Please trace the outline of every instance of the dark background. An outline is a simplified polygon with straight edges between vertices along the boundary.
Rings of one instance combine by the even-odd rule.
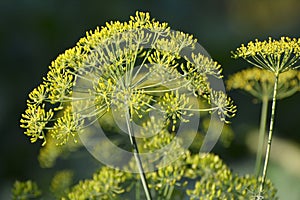
[[[30,144],[29,139],[23,134],[23,130],[19,128],[19,120],[26,107],[27,94],[42,81],[42,77],[46,74],[51,61],[67,49],[74,46],[79,39],[84,36],[87,30],[92,30],[99,26],[105,25],[105,22],[113,20],[128,21],[130,15],[134,15],[136,10],[150,12],[151,16],[162,22],[168,22],[172,29],[192,34],[197,38],[199,43],[209,52],[212,58],[219,62],[223,66],[225,78],[230,74],[248,66],[246,62],[231,59],[230,51],[235,50],[240,44],[256,39],[266,39],[270,36],[277,38],[281,36],[299,37],[300,27],[300,1],[296,0],[177,0],[112,0],[106,1],[94,0],[0,0],[0,7],[0,139],[0,199],[9,199],[10,188],[16,179],[23,180],[30,179],[38,174],[48,173],[47,170],[40,169],[37,159],[40,144]],[[279,159],[274,159],[269,171],[270,177],[275,183],[279,190],[280,199],[299,199],[300,175],[290,167],[299,165],[300,132],[299,127],[300,95],[296,94],[290,98],[280,101],[277,112],[275,135],[286,144],[291,147],[291,151],[283,151],[274,156],[287,158],[285,162]],[[254,155],[248,152],[245,139],[247,134],[257,128],[259,121],[260,104],[255,104],[251,96],[234,91],[229,93],[238,105],[238,113],[236,118],[232,120],[232,127],[235,132],[234,146],[220,154],[232,168],[240,173],[251,172],[254,165]],[[273,149],[278,149],[279,145]]]

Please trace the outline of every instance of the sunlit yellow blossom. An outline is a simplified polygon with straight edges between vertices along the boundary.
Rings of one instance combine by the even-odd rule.
[[[255,42],[248,42],[247,46],[243,45],[234,52],[232,52],[235,59],[240,57],[257,67],[266,69],[274,73],[278,74],[286,71],[290,69],[295,69],[299,67],[300,53],[300,39],[285,37],[281,37],[280,40],[275,40],[270,37],[267,41],[260,41],[256,39]]]
[[[161,106],[161,109],[168,119],[170,119],[172,124],[172,131],[175,131],[175,127],[177,123],[177,119],[183,122],[188,122],[188,117],[192,115],[192,113],[188,112],[187,109],[191,108],[191,105],[189,105],[189,99],[185,94],[181,94],[181,95],[177,92],[174,94],[172,91],[170,94],[166,93],[163,97],[161,101],[159,101],[159,105]]]
[[[214,76],[218,78],[222,78],[222,70],[221,65],[214,61],[213,61],[207,57],[201,54],[192,54],[191,57],[192,57],[191,61],[198,66],[199,66],[196,70],[197,73],[201,74],[205,74]],[[190,68],[189,70],[191,70]]]
[[[21,124],[21,127],[26,129],[25,134],[31,137],[31,142],[35,142],[39,139],[44,139],[45,135],[44,130],[48,122],[50,121],[54,114],[52,110],[50,109],[49,111],[45,111],[45,104],[40,105],[32,104],[28,104],[28,108],[26,109],[25,114],[22,114],[22,119],[19,121],[23,124]]]
[[[78,127],[82,127],[84,122],[81,117],[80,114],[76,113],[73,113],[71,108],[69,107],[67,107],[63,113],[63,116],[58,118],[54,124],[53,128],[52,135],[59,143],[57,144],[65,144],[69,139],[71,137],[73,138],[74,142],[78,142],[76,138],[79,130],[78,131]]]
[[[36,104],[40,104],[47,99],[47,93],[45,85],[40,85],[32,91],[29,95],[29,98],[28,103]]]
[[[209,101],[209,102],[214,108],[214,110],[209,112],[215,112],[220,116],[222,120],[226,121],[226,117],[234,117],[237,109],[235,105],[233,105],[233,102],[230,97],[229,99],[222,91],[213,91],[210,96]]]
[[[76,46],[59,55],[49,66],[49,71],[43,79],[43,83],[30,93],[28,102],[28,108],[21,119],[22,127],[26,129],[26,134],[31,137],[33,142],[39,139],[45,139],[45,133],[51,129],[51,134],[58,144],[64,144],[71,138],[75,138],[78,133],[86,127],[96,122],[104,115],[112,110],[119,112],[121,116],[125,116],[131,120],[137,116],[141,118],[154,110],[165,114],[165,121],[172,121],[173,131],[178,119],[187,122],[191,112],[208,111],[218,110],[218,114],[222,120],[226,121],[225,117],[231,117],[228,110],[231,105],[231,112],[235,112],[233,102],[223,93],[216,96],[209,85],[208,76],[214,76],[221,79],[221,66],[216,62],[200,53],[194,53],[188,56],[182,52],[193,52],[197,40],[191,35],[176,31],[171,31],[167,24],[151,19],[149,13],[138,12],[127,22],[109,22],[104,26],[93,31],[88,31],[85,37],[80,39]],[[212,99],[212,108],[191,108],[188,104],[188,95],[208,100],[211,92]],[[188,92],[187,96],[181,95]],[[62,116],[57,114],[63,112]]]

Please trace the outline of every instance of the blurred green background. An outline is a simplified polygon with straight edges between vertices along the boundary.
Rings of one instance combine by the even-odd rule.
[[[281,36],[299,37],[300,29],[300,0],[168,0],[112,0],[108,1],[92,0],[0,0],[0,54],[1,62],[0,85],[0,187],[0,199],[10,199],[10,188],[15,180],[35,179],[52,174],[49,170],[40,168],[37,159],[40,144],[30,144],[29,139],[23,134],[23,130],[19,128],[19,121],[21,114],[25,110],[27,96],[30,91],[41,82],[43,77],[47,72],[50,62],[67,49],[74,46],[78,39],[84,36],[86,31],[104,25],[106,21],[116,20],[127,21],[130,15],[134,15],[135,11],[149,11],[153,17],[162,22],[167,21],[172,29],[192,34],[197,38],[199,43],[209,52],[211,56],[223,66],[225,79],[232,73],[249,66],[246,62],[231,59],[230,51],[235,50],[240,44],[256,39],[266,39],[270,36],[277,38]],[[279,190],[280,199],[296,200],[300,199],[300,131],[299,127],[300,95],[296,94],[290,98],[280,101],[278,105],[275,127],[275,139],[269,175]],[[235,140],[230,148],[216,151],[234,171],[241,173],[251,173],[253,169],[255,156],[251,150],[257,144],[248,138],[256,131],[259,121],[260,106],[253,98],[237,91],[229,93],[238,106],[238,112],[231,125],[235,133]],[[84,163],[83,168],[89,163]]]

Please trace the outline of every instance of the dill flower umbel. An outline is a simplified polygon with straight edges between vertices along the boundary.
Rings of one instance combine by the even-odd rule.
[[[272,72],[254,67],[240,71],[230,76],[227,82],[227,87],[229,90],[236,89],[244,90],[260,100],[266,97],[270,100],[272,99],[275,78]],[[279,76],[278,84],[277,99],[282,99],[288,97],[292,95],[300,90],[300,72],[297,70],[290,70],[283,73]]]
[[[278,40],[272,39],[271,37],[266,41],[260,41],[256,39],[255,42],[250,42],[246,45],[242,45],[234,52],[232,52],[234,58],[242,58],[253,65],[257,67],[265,69],[273,72],[277,74],[284,72],[290,69],[295,69],[299,67],[300,53],[300,39],[286,37],[282,37]]]
[[[87,32],[86,37],[80,39],[76,46],[59,55],[56,60],[51,63],[49,70],[42,83],[29,94],[28,107],[22,117],[20,126],[26,129],[25,134],[31,138],[31,142],[35,142],[39,139],[44,140],[43,145],[45,145],[49,134],[56,140],[56,144],[61,145],[65,144],[72,140],[76,143],[77,137],[83,135],[88,142],[84,144],[92,154],[102,152],[104,143],[111,144],[103,139],[96,139],[90,134],[97,133],[104,133],[99,125],[104,116],[111,115],[116,115],[125,122],[122,130],[128,134],[131,146],[130,155],[135,159],[147,200],[151,200],[151,193],[148,186],[136,140],[136,131],[134,127],[134,122],[142,122],[151,120],[151,116],[154,112],[164,124],[164,129],[176,133],[179,124],[189,122],[189,118],[200,111],[214,112],[219,115],[221,121],[227,122],[227,118],[235,116],[236,108],[231,99],[222,91],[215,91],[210,87],[209,77],[222,78],[220,64],[205,56],[196,48],[197,40],[191,35],[176,31],[171,31],[167,24],[151,19],[149,13],[137,12],[135,16],[130,17],[129,22],[110,22],[94,31]],[[199,105],[189,103],[190,98],[195,98],[203,100],[210,104],[211,108],[199,108]],[[111,158],[110,152],[108,152],[110,162]]]
[[[149,13],[138,12],[127,22],[109,22],[104,26],[93,31],[88,31],[85,37],[80,39],[76,46],[59,55],[56,60],[51,63],[49,70],[42,83],[29,94],[28,106],[21,120],[21,127],[26,129],[25,134],[30,137],[33,143],[39,139],[44,140],[43,146],[46,142],[46,134],[48,133],[61,145],[67,143],[70,139],[77,143],[77,134],[82,133],[85,128],[100,120],[103,115],[110,112],[117,112],[131,120],[144,117],[153,110],[163,113],[168,124],[174,126],[179,121],[185,121],[194,111],[201,111],[200,108],[191,107],[188,103],[189,95],[207,100],[213,107],[202,111],[217,111],[222,120],[234,116],[236,108],[223,92],[216,92],[212,90],[208,81],[208,76],[213,76],[221,79],[221,66],[211,59],[204,56],[198,52],[194,52],[190,55],[181,53],[195,49],[196,40],[191,35],[170,30],[167,23],[162,23],[150,18]]]

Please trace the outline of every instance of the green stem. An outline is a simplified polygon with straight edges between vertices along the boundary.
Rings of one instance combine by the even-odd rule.
[[[168,194],[166,199],[169,200],[170,200],[174,190],[174,185],[172,185],[169,189]]]
[[[268,166],[271,149],[272,138],[274,125],[275,112],[276,104],[277,91],[279,74],[277,71],[275,74],[275,80],[273,92],[272,106],[270,123],[268,137],[268,141],[267,145],[265,158],[263,170],[262,179],[259,190],[259,195],[261,196],[263,192],[264,186],[266,179]]]
[[[261,166],[263,154],[264,145],[265,141],[266,127],[267,118],[268,102],[268,96],[266,95],[262,97],[262,105],[260,121],[259,138],[257,152],[256,156],[255,171],[256,176],[259,177],[261,169]]]
[[[134,199],[139,200],[140,200],[140,183],[138,180],[136,183],[136,189],[135,196],[136,198]]]
[[[163,195],[164,199],[167,195],[169,190],[169,185],[168,183],[165,187],[165,189]]]
[[[134,135],[134,133],[130,119],[130,114],[128,109],[125,115],[126,122],[128,133],[133,150],[133,152],[136,162],[140,176],[142,184],[146,197],[147,200],[152,200],[150,191],[148,186],[147,181],[144,170],[142,164],[142,162],[139,153],[138,148]]]

